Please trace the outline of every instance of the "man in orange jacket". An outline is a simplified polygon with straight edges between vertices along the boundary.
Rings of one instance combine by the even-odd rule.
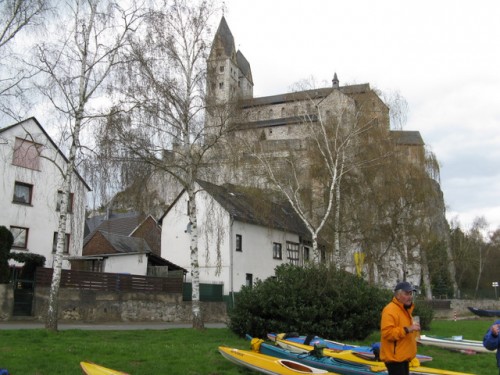
[[[388,375],[409,375],[409,364],[412,359],[416,357],[417,349],[416,339],[421,325],[413,322],[412,313],[414,309],[413,299],[415,288],[409,283],[405,281],[397,284],[394,290],[394,295],[392,301],[386,305],[382,312],[381,323],[380,359],[385,363],[388,370]]]

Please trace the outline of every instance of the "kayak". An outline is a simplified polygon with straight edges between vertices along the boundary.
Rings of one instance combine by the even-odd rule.
[[[130,375],[127,373],[123,372],[104,367],[90,362],[80,362],[80,365],[82,369],[84,374],[89,375]]]
[[[387,374],[386,368],[382,367],[372,370],[369,365],[348,362],[331,357],[312,354],[310,353],[295,353],[272,344],[264,342],[263,340],[256,338],[251,338],[251,346],[252,350],[274,357],[291,360],[310,366],[321,369],[345,375],[362,375]]]
[[[322,354],[328,357],[332,357],[338,360],[353,363],[361,364],[369,366],[371,370],[376,372],[385,370],[386,368],[384,363],[380,361],[364,357],[362,354],[349,350],[338,351],[334,349],[322,348]],[[427,374],[456,375],[469,375],[471,374],[422,366],[417,358],[414,358],[410,363],[410,374],[420,375]],[[296,343],[292,341],[276,338],[276,344],[281,347],[295,353],[308,353],[314,350],[314,346],[307,345]]]
[[[476,315],[482,317],[500,317],[500,310],[489,310],[481,309],[473,307],[468,307],[469,311],[470,311]]]
[[[351,350],[357,353],[361,356],[368,359],[377,359],[378,353],[376,353],[376,345],[371,346],[358,346],[334,341],[311,335],[307,336],[295,334],[286,334],[282,333],[278,334],[274,333],[268,333],[267,336],[270,341],[276,342],[276,337],[303,344],[314,346],[315,345],[322,345],[329,349],[341,351],[344,350]],[[420,363],[433,360],[431,356],[417,354],[417,358]]]
[[[257,352],[232,348],[224,346],[219,346],[219,351],[223,357],[236,364],[261,373],[271,375],[286,375],[309,374],[338,375],[338,374],[308,366],[295,361],[283,359],[265,355]]]
[[[468,353],[472,352],[481,353],[493,353],[496,351],[491,351],[486,349],[483,345],[482,341],[474,340],[467,340],[460,336],[445,337],[431,336],[421,335],[417,340],[419,344],[440,347],[446,349],[462,351]]]

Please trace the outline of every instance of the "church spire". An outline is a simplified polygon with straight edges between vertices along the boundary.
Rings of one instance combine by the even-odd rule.
[[[340,88],[339,87],[339,82],[336,71],[334,74],[334,76],[332,82],[332,87],[336,89]]]

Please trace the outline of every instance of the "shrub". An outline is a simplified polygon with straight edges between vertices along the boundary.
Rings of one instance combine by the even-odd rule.
[[[414,317],[415,316],[420,316],[420,322],[422,330],[429,330],[430,328],[431,323],[434,316],[434,312],[431,306],[423,300],[416,300],[415,303],[415,308],[413,312]]]
[[[362,340],[379,327],[381,310],[390,299],[390,295],[385,291],[371,286],[362,279],[350,273],[318,265],[302,267],[290,265],[282,265],[275,268],[276,276],[262,281],[258,280],[252,287],[243,287],[235,299],[235,307],[229,313],[231,331],[242,336],[247,333],[256,337],[264,337],[269,332],[298,332],[302,334],[312,334],[338,340]]]
[[[0,226],[0,283],[8,283],[10,274],[8,260],[10,255],[10,251],[14,240],[12,233],[4,226]]]
[[[20,263],[25,263],[21,271],[21,278],[30,280],[34,279],[35,272],[37,267],[43,267],[46,260],[44,256],[38,254],[30,253],[11,253],[10,258]]]

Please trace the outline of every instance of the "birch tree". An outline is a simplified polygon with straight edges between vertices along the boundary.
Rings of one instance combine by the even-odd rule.
[[[36,73],[36,69],[31,69],[22,62],[23,56],[20,56],[19,51],[24,50],[20,38],[24,38],[28,35],[27,31],[33,31],[44,23],[46,15],[51,5],[51,1],[41,0],[2,0],[0,3],[0,111],[9,118],[20,121],[19,111],[13,110],[19,107],[15,105],[23,96],[27,89],[23,84]]]
[[[196,179],[200,178],[203,170],[210,162],[210,152],[230,129],[229,120],[225,118],[213,122],[209,128],[205,121],[208,111],[215,111],[215,107],[210,107],[206,95],[207,59],[211,43],[211,20],[218,10],[210,1],[171,0],[159,2],[148,14],[144,29],[137,33],[132,43],[130,59],[131,63],[121,79],[127,82],[127,90],[123,92],[123,107],[128,111],[108,123],[113,125],[120,144],[130,158],[149,163],[157,171],[163,171],[185,190],[188,196],[189,220],[186,231],[190,236],[190,255],[192,286],[192,318],[193,328],[200,329],[204,327],[200,303],[199,286],[198,212],[196,204]]]
[[[284,150],[277,150],[267,147],[265,140],[257,131],[249,143],[247,133],[242,133],[240,142],[247,145],[245,150],[255,159],[265,172],[262,177],[271,187],[278,190],[286,199],[306,226],[311,237],[314,262],[319,262],[321,257],[319,242],[320,233],[332,215],[337,225],[334,240],[332,263],[339,268],[341,263],[339,232],[341,189],[341,182],[344,176],[360,166],[355,163],[354,153],[360,136],[370,128],[371,124],[362,120],[358,115],[354,100],[337,90],[332,90],[328,96],[317,97],[315,89],[304,90],[304,86],[300,86],[300,91],[296,91],[297,103],[297,116],[300,120],[301,134],[301,152],[294,151],[292,146]]]
[[[60,35],[54,30],[54,40],[39,44],[37,48],[37,67],[44,73],[45,81],[37,87],[51,102],[64,120],[66,127],[66,140],[70,143],[68,160],[62,170],[63,182],[56,250],[54,257],[53,276],[51,284],[45,328],[57,331],[58,315],[58,299],[64,243],[67,223],[69,218],[67,212],[73,177],[83,146],[81,138],[84,127],[91,124],[94,119],[99,117],[102,106],[104,85],[111,72],[121,63],[120,54],[127,42],[126,38],[140,20],[138,8],[132,5],[128,8],[121,8],[117,2],[104,0],[76,0],[66,2],[65,7],[60,9],[62,16],[69,14],[69,18],[62,18],[58,31],[65,31]],[[99,107],[92,103],[93,99],[101,102]]]

